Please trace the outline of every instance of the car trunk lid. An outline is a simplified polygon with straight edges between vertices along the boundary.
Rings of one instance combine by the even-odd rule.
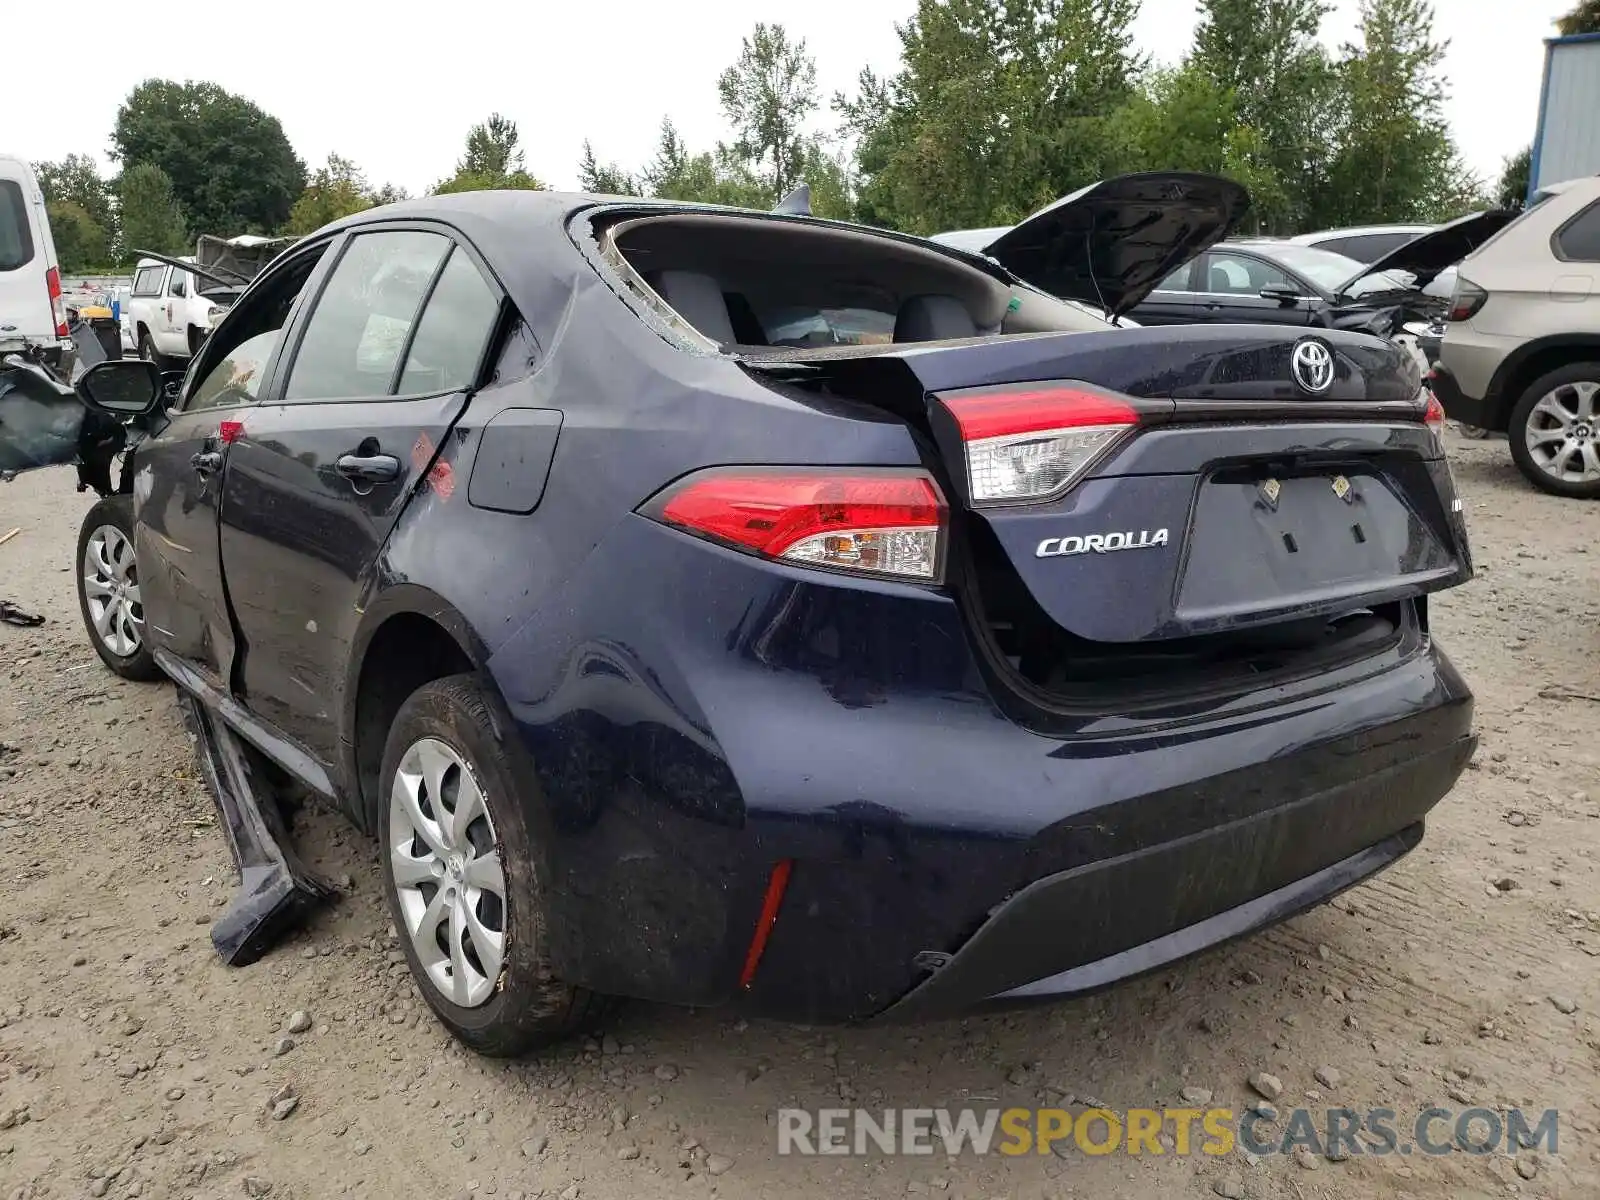
[[[1248,191],[1233,181],[1198,173],[1168,171],[1136,173],[1103,180],[1060,199],[1002,234],[981,251],[1028,283],[1052,294],[1102,308],[1114,317],[1132,309],[1165,277],[1231,231],[1250,208]]]
[[[1471,573],[1465,539],[1435,428],[1423,420],[1426,398],[1412,357],[1388,342],[1334,332],[1306,338],[1270,326],[1200,326],[1014,337],[946,343],[791,352],[787,359],[746,359],[746,366],[893,409],[926,430],[960,512],[957,535],[989,547],[991,575],[1060,635],[1098,646],[1177,640],[1296,622],[1326,622],[1377,605],[1412,599],[1463,581]],[[994,473],[1040,471],[1042,456],[1081,453],[1077,466],[1034,492],[993,486]],[[1324,352],[1332,376],[1307,378],[1306,361],[1322,362]]]

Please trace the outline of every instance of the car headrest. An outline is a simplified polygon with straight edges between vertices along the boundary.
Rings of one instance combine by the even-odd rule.
[[[728,307],[718,282],[710,276],[694,272],[677,270],[664,270],[645,277],[647,281],[669,306],[705,336],[721,345],[734,344],[735,337]]]
[[[975,337],[978,332],[977,325],[967,308],[957,298],[947,295],[927,294],[910,297],[899,307],[893,335],[894,342],[920,342]]]

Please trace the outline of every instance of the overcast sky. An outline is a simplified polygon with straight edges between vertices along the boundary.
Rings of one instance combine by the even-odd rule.
[[[780,21],[816,55],[823,93],[851,87],[861,66],[892,71],[899,48],[893,24],[914,9],[914,0],[697,0],[691,3],[549,3],[429,8],[337,0],[280,0],[254,10],[251,31],[219,37],[225,5],[144,21],[105,22],[92,14],[66,20],[49,5],[22,4],[22,37],[10,15],[13,44],[55,48],[57,53],[7,56],[0,150],[34,160],[57,159],[72,151],[105,154],[116,109],[131,88],[147,77],[208,79],[249,98],[280,119],[297,152],[313,167],[333,151],[355,160],[374,184],[394,181],[415,194],[451,172],[469,126],[496,109],[518,122],[530,171],[555,187],[573,187],[583,138],[591,138],[599,155],[631,167],[649,159],[661,116],[669,113],[693,148],[706,148],[726,134],[716,100],[715,77],[737,55],[741,37],[756,20]],[[1448,114],[1468,163],[1489,180],[1504,157],[1532,140],[1546,37],[1571,0],[1436,0],[1438,34],[1451,42],[1445,66],[1450,90]],[[1159,62],[1177,62],[1189,43],[1195,19],[1194,0],[1145,0],[1135,28],[1136,43]],[[1323,33],[1332,48],[1354,36],[1358,0],[1337,0]]]

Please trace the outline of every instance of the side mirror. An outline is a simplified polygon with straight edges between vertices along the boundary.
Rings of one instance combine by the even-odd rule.
[[[149,414],[161,407],[164,399],[164,390],[161,377],[154,364],[142,359],[108,359],[88,368],[76,382],[75,389],[82,400],[90,409],[121,419]]]
[[[1258,294],[1264,299],[1277,301],[1281,306],[1288,307],[1297,303],[1301,298],[1300,293],[1292,288],[1268,286],[1261,289]]]

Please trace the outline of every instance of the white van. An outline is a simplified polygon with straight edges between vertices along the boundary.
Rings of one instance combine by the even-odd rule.
[[[71,347],[57,259],[40,186],[29,162],[0,153],[0,353],[19,351],[28,346],[41,347],[43,360],[52,367],[58,367],[64,350]]]

